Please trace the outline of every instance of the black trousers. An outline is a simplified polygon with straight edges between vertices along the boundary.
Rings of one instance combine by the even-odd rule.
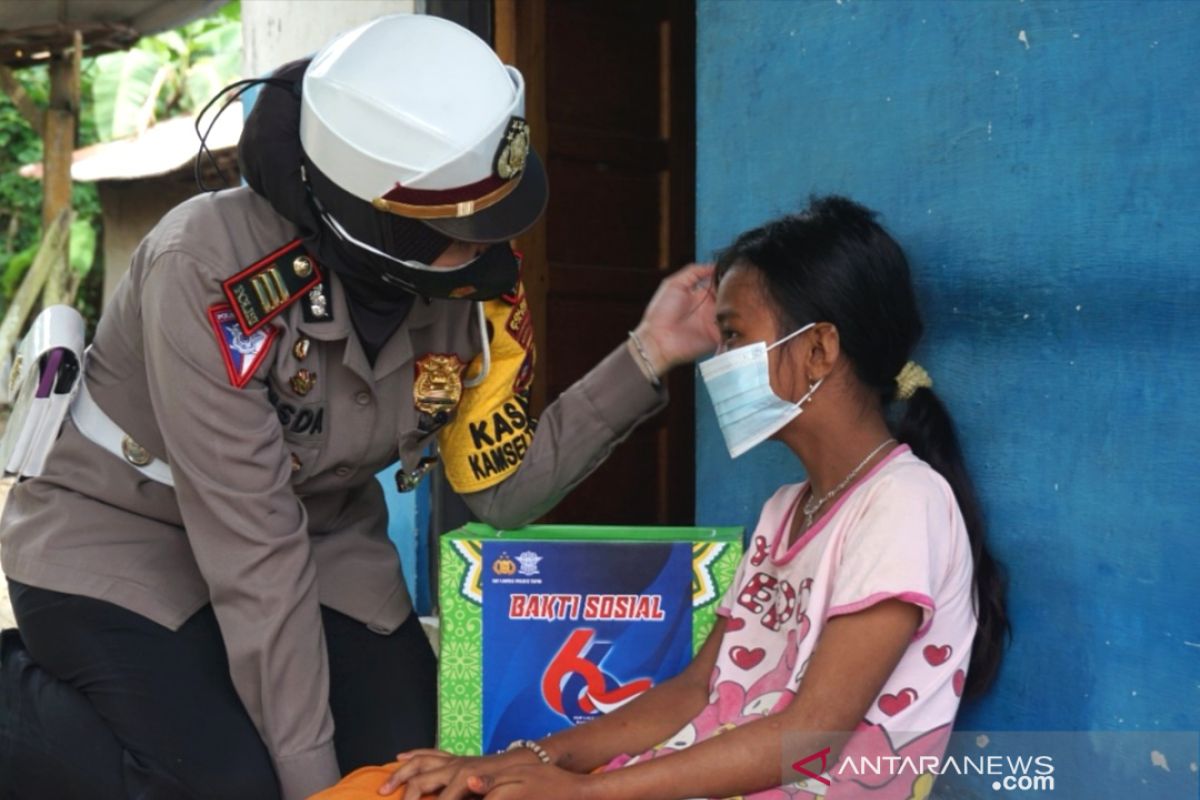
[[[9,582],[19,630],[0,633],[0,800],[172,800],[188,798],[222,800],[274,800],[279,794],[272,761],[230,681],[225,650],[211,605],[201,610],[174,632],[122,607],[96,600]],[[390,636],[372,633],[363,624],[322,606],[330,669],[330,701],[339,765],[344,774],[363,765],[387,763],[401,750],[432,746],[435,740],[436,683],[434,655],[415,614]],[[313,702],[298,696],[289,702]]]

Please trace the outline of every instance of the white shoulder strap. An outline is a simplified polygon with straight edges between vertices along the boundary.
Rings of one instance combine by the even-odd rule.
[[[480,330],[482,353],[483,358],[479,374],[473,378],[464,381],[464,387],[473,388],[483,384],[490,372],[491,366],[491,350],[486,313],[482,302],[475,302],[477,318]]]
[[[121,429],[96,403],[89,393],[85,381],[81,380],[78,391],[70,408],[71,418],[80,433],[95,444],[122,460],[151,480],[173,487],[173,480],[168,463],[152,456]]]

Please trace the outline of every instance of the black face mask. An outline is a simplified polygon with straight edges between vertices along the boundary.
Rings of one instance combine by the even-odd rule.
[[[428,298],[482,300],[492,299],[513,290],[516,283],[519,263],[507,242],[490,244],[480,256],[458,268],[430,267],[429,262],[434,260],[451,244],[450,240],[418,221],[379,211],[336,186],[306,158],[302,174],[313,213],[322,226],[321,237],[340,253],[342,261],[361,279],[376,285],[384,295],[402,290]]]
[[[426,298],[453,299],[480,301],[493,299],[512,292],[516,286],[520,269],[520,260],[508,243],[492,244],[479,256],[458,267],[443,267],[431,266],[415,261],[404,264],[373,254],[372,261],[379,281],[390,287],[401,289]],[[341,245],[352,249],[357,246],[354,242],[341,239]]]

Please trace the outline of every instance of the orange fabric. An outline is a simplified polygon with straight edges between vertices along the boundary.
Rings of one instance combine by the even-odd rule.
[[[396,792],[382,796],[377,794],[378,790],[400,764],[394,763],[389,765],[361,768],[345,776],[339,783],[308,798],[308,800],[397,800],[403,796],[404,786],[400,787]],[[436,795],[425,795],[421,800],[436,800]],[[592,775],[604,771],[604,766],[594,769]]]
[[[363,767],[347,775],[337,784],[312,796],[307,800],[395,800],[403,796],[404,787],[402,785],[395,793],[379,796],[378,791],[399,765],[394,763],[386,766]],[[436,795],[427,795],[421,800],[436,800]]]

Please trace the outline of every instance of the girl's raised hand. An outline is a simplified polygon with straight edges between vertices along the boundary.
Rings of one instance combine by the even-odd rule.
[[[703,264],[691,264],[663,280],[647,307],[636,330],[658,375],[662,376],[673,367],[691,362],[715,350],[719,344],[719,333],[715,320],[715,293],[712,286],[713,266]]]

